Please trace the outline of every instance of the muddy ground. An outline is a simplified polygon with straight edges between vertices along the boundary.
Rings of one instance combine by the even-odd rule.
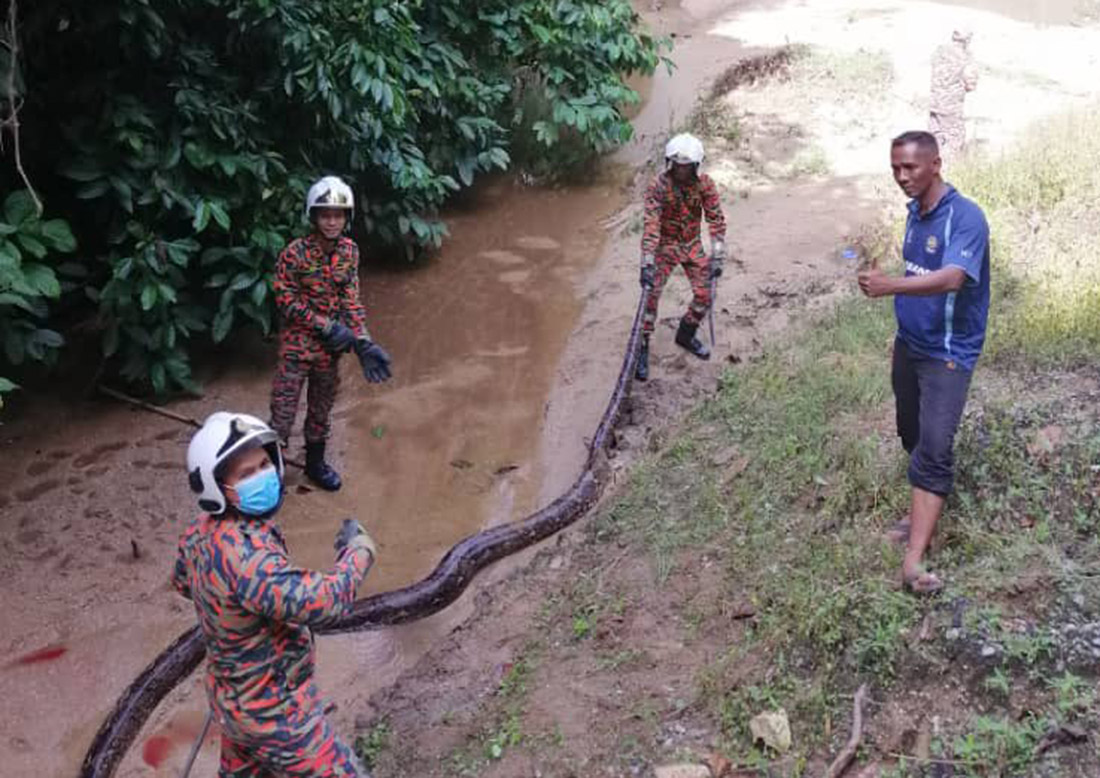
[[[984,79],[971,100],[970,131],[980,146],[1003,146],[1037,116],[1090,100],[1098,82],[1098,32],[1080,24],[1077,4],[975,3],[825,2],[705,2],[655,3],[647,14],[654,28],[675,36],[677,71],[652,83],[635,142],[619,154],[591,186],[533,191],[504,180],[489,185],[448,219],[455,238],[435,264],[412,271],[370,271],[364,285],[376,332],[401,361],[397,381],[381,393],[363,393],[348,368],[334,446],[350,487],[335,497],[298,491],[282,518],[296,561],[323,567],[338,516],[362,517],[382,544],[382,561],[364,593],[415,581],[457,538],[543,505],[573,479],[616,372],[637,294],[638,196],[667,133],[691,125],[708,135],[710,170],[723,189],[735,259],[719,290],[715,359],[698,364],[672,346],[672,327],[688,300],[687,282],[676,278],[664,296],[650,384],[638,389],[613,462],[618,472],[661,441],[677,418],[713,390],[726,366],[750,361],[782,332],[851,289],[852,266],[839,249],[858,244],[898,201],[880,163],[888,137],[923,121],[929,54],[961,15],[976,28],[975,51]],[[71,775],[103,714],[132,677],[194,617],[165,584],[177,535],[193,509],[178,472],[189,431],[173,422],[81,399],[74,394],[59,402],[42,399],[3,427],[0,583],[7,605],[1,619],[0,759],[22,774]],[[321,683],[338,707],[336,722],[348,734],[387,719],[419,756],[406,764],[383,763],[382,775],[458,774],[445,764],[478,727],[477,704],[515,670],[548,597],[562,579],[590,573],[594,560],[573,553],[584,529],[547,544],[558,551],[530,552],[493,570],[449,612],[408,627],[320,641]],[[637,584],[649,615],[615,638],[623,645],[601,659],[599,682],[568,658],[539,668],[544,677],[570,680],[539,689],[550,741],[565,737],[588,775],[597,774],[600,708],[614,704],[617,683],[644,683],[671,700],[700,657],[683,647],[669,625],[676,622],[633,559],[603,560],[624,585]],[[194,677],[159,710],[122,769],[124,775],[173,775],[202,718],[202,694]],[[229,367],[228,350],[213,357],[204,377],[208,396],[173,408],[198,418],[214,407],[234,406],[263,415],[273,349],[247,339],[231,347],[249,356]],[[789,43],[808,45],[810,56],[757,83],[726,84],[702,110],[697,102],[731,66]],[[704,560],[673,585],[684,597],[706,596],[709,574]],[[494,776],[540,774],[530,757],[514,757],[488,765]],[[214,743],[203,751],[198,775],[212,772]],[[690,723],[672,723],[672,738],[690,739]]]

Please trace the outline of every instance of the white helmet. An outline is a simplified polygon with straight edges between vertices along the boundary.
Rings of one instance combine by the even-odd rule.
[[[335,176],[325,176],[312,185],[307,193],[306,212],[307,218],[311,216],[311,212],[315,207],[336,208],[350,211],[354,209],[354,195],[351,188],[341,179]]]
[[[674,137],[666,144],[665,155],[666,163],[700,165],[704,159],[704,148],[702,142],[691,134],[684,133]]]
[[[187,454],[187,467],[191,489],[199,495],[198,502],[201,509],[217,516],[225,511],[227,503],[220,483],[225,463],[236,454],[262,446],[267,452],[275,466],[278,476],[282,481],[284,469],[282,454],[277,435],[268,425],[252,415],[226,412],[217,412],[207,417],[201,429],[192,437]]]

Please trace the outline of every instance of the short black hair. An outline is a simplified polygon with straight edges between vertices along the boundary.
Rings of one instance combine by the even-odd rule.
[[[938,143],[934,135],[926,131],[918,131],[914,130],[905,132],[894,138],[892,142],[892,148],[909,144],[913,144],[938,156],[940,152]]]

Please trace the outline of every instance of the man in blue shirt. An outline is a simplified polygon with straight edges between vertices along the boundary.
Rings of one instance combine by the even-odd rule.
[[[903,246],[905,277],[891,277],[875,266],[859,274],[860,289],[869,297],[894,296],[898,330],[893,357],[892,382],[896,400],[898,433],[910,458],[908,477],[913,490],[909,517],[894,530],[900,539],[908,538],[902,573],[906,585],[916,593],[930,593],[943,587],[938,577],[922,568],[922,560],[954,482],[953,440],[964,408],[971,377],[984,343],[989,302],[989,227],[981,209],[942,180],[940,152],[934,136],[925,132],[907,132],[892,141],[891,162],[895,181],[910,199]]]

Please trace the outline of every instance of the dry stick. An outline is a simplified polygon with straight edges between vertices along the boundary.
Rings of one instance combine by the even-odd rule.
[[[181,415],[146,402],[129,396],[100,384],[97,389],[102,393],[117,400],[133,405],[142,409],[193,427],[197,429],[201,428],[202,424],[194,418]]]
[[[863,717],[863,705],[867,690],[867,684],[862,684],[854,696],[852,730],[850,738],[844,748],[830,766],[825,774],[825,778],[840,778],[853,760],[862,741]]]
[[[9,126],[13,141],[14,164],[36,206],[38,216],[42,215],[44,208],[24,169],[21,156],[20,129],[18,115],[20,108],[17,106],[15,80],[19,50],[17,32],[17,0],[10,0],[8,18],[10,62],[7,93],[9,105],[9,115],[2,123]]]
[[[190,426],[197,429],[202,427],[201,423],[192,417],[184,416],[130,396],[118,391],[99,384],[96,388],[105,395],[117,400],[150,412]],[[284,462],[288,465],[304,470],[304,464],[296,460],[290,459],[284,456]]]

